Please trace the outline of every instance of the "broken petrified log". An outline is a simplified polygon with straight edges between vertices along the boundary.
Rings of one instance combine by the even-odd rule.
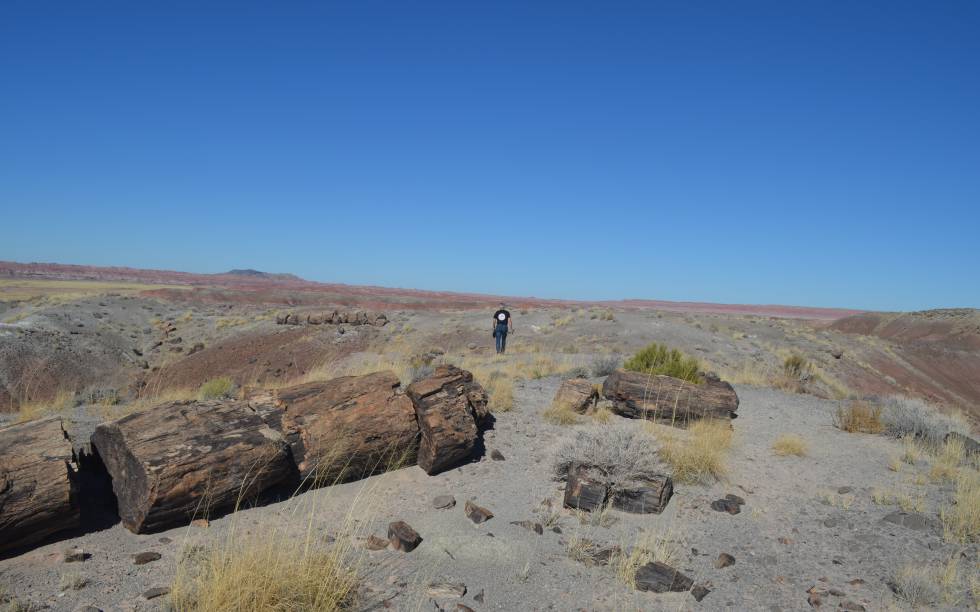
[[[612,411],[621,416],[659,421],[668,424],[684,426],[691,421],[707,418],[734,419],[740,401],[731,385],[715,378],[704,377],[700,385],[667,376],[646,374],[619,369],[608,377],[602,387],[602,395],[613,402]]]
[[[658,474],[627,482],[617,483],[612,487],[610,496],[613,507],[626,512],[635,513],[661,513],[671,498],[673,491],[672,479],[667,475]]]
[[[594,470],[588,470],[581,466],[576,465],[569,469],[563,502],[565,507],[587,511],[591,512],[600,509],[606,501],[608,493],[608,488],[603,475],[593,474]]]
[[[553,405],[557,407],[566,408],[570,409],[580,414],[584,414],[588,410],[594,407],[598,398],[598,393],[593,385],[588,380],[582,379],[569,379],[563,381],[553,401]]]
[[[37,543],[57,532],[78,526],[81,521],[75,482],[77,467],[71,444],[58,416],[0,428],[0,552]]]
[[[432,375],[408,386],[407,393],[412,399],[421,435],[418,458],[418,465],[431,475],[459,465],[471,457],[476,446],[480,429],[488,423],[491,417],[487,407],[487,394],[479,384],[475,382],[470,372],[448,365],[438,366]]]
[[[658,593],[671,592],[681,592],[689,590],[693,585],[693,580],[670,566],[659,562],[651,562],[641,566],[636,570],[635,577],[636,589],[643,591],[650,591]]]
[[[274,404],[283,410],[282,428],[302,477],[311,485],[325,485],[358,479],[414,463],[419,429],[412,401],[399,391],[400,381],[392,371],[383,371],[360,376],[347,376],[323,382],[313,382],[278,390]],[[265,415],[266,420],[271,422],[271,416]]]
[[[137,534],[182,524],[196,517],[229,509],[292,477],[295,469],[290,461],[286,444],[281,435],[272,429],[244,401],[201,401],[168,403],[98,426],[92,436],[92,443],[108,470],[117,499],[120,518],[126,527]]]

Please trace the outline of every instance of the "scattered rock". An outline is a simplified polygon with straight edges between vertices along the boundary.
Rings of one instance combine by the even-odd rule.
[[[711,502],[710,506],[713,510],[721,512],[726,512],[732,515],[740,514],[740,505],[733,501],[728,499],[720,499]]]
[[[666,564],[658,562],[653,562],[640,566],[637,570],[635,575],[636,589],[643,591],[650,591],[659,593],[668,592],[680,592],[690,590],[694,583],[690,578]]]
[[[851,493],[853,491],[853,487],[847,486],[842,486],[837,489],[838,494],[844,495],[845,494]]]
[[[453,495],[441,495],[434,498],[432,503],[434,508],[439,509],[448,509],[452,508],[456,505],[456,501]]]
[[[63,559],[65,563],[82,562],[89,558],[89,554],[84,552],[80,547],[73,547],[65,550]]]
[[[844,353],[843,349],[838,348],[834,348],[830,350],[830,352],[831,356],[836,359],[841,359]]]
[[[723,568],[728,567],[735,564],[735,559],[732,555],[725,553],[721,553],[717,559],[715,563],[715,568],[719,569]]]
[[[504,455],[498,450],[495,449],[490,452],[490,458],[495,461],[505,461]]]
[[[821,596],[816,593],[809,593],[807,600],[810,606],[814,608],[817,608],[821,606],[823,602]]]
[[[725,499],[731,502],[733,502],[740,506],[745,505],[745,500],[739,496],[734,494],[726,494]]]
[[[168,537],[164,536],[159,538],[158,541],[163,544],[168,544],[172,543],[172,539]]]
[[[93,606],[89,605],[85,605],[80,607],[75,608],[73,612],[104,612],[100,608]]]
[[[141,565],[153,562],[161,559],[162,555],[158,552],[152,551],[147,551],[139,553],[134,556],[134,565]]]
[[[474,601],[478,602],[479,603],[484,603],[485,596],[483,588],[482,590],[481,588],[480,592],[473,597]]]
[[[866,608],[862,605],[856,602],[850,600],[846,600],[839,603],[839,609],[851,612],[865,612]]]
[[[466,605],[461,603],[457,603],[456,606],[456,610],[460,612],[475,612],[473,609]]]
[[[888,514],[881,520],[914,530],[925,530],[929,525],[929,520],[926,516],[919,513],[900,511],[896,511]]]
[[[856,586],[866,584],[866,581],[861,578],[856,578],[849,581],[848,582],[849,585]]]
[[[790,545],[794,543],[794,542],[791,538],[783,537],[779,537],[778,540],[779,543],[785,545]]]
[[[149,600],[166,595],[170,593],[170,587],[155,587],[145,591],[142,595],[145,599]]]
[[[372,534],[367,539],[365,543],[365,547],[369,550],[375,551],[382,550],[388,547],[389,541]]]
[[[703,600],[711,591],[702,585],[695,585],[691,590],[692,596],[699,602]]]
[[[436,598],[456,598],[463,597],[467,591],[465,584],[445,581],[434,581],[429,584],[426,591],[429,596]]]
[[[533,521],[527,520],[521,521],[512,521],[511,524],[523,527],[528,530],[533,531],[539,535],[543,535],[543,526],[539,523]]]
[[[479,524],[487,521],[494,517],[492,512],[487,509],[477,505],[470,501],[465,502],[464,510],[466,515],[473,523]]]
[[[397,521],[390,524],[388,530],[388,537],[393,549],[405,552],[412,552],[423,540],[415,530],[403,521]]]

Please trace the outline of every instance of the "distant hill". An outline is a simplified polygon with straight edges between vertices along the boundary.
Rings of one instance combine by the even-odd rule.
[[[223,274],[228,275],[244,276],[247,277],[277,280],[300,281],[305,280],[295,275],[288,273],[272,273],[264,272],[252,269],[233,269]]]

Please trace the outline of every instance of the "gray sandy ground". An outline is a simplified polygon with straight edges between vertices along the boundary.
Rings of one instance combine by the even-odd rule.
[[[571,511],[560,511],[560,534],[546,529],[542,536],[510,522],[547,519],[542,503],[561,508],[562,484],[552,479],[551,464],[555,447],[578,428],[552,425],[541,419],[561,381],[555,377],[516,383],[514,411],[498,414],[495,428],[486,434],[486,448],[504,454],[504,461],[481,460],[430,478],[419,467],[404,468],[362,481],[308,492],[286,502],[246,510],[212,521],[209,528],[189,527],[151,535],[134,535],[120,526],[47,545],[0,563],[0,582],[22,599],[60,611],[91,604],[105,610],[166,610],[166,598],[145,601],[140,594],[150,588],[170,585],[180,552],[194,545],[223,545],[232,526],[241,543],[264,541],[274,529],[283,546],[294,546],[288,535],[303,536],[312,515],[312,530],[318,537],[340,536],[351,526],[359,539],[374,534],[384,537],[390,521],[404,520],[417,530],[424,540],[414,552],[367,551],[358,539],[354,561],[363,579],[360,604],[363,609],[430,610],[441,604],[452,610],[458,601],[476,610],[808,610],[807,589],[815,585],[842,595],[825,598],[829,609],[848,599],[873,611],[901,605],[885,583],[905,563],[943,565],[953,555],[962,553],[967,572],[977,568],[977,547],[944,544],[937,516],[940,502],[949,497],[949,485],[914,484],[912,475],[929,470],[924,463],[896,473],[887,468],[889,457],[900,452],[901,443],[878,436],[842,433],[831,425],[836,402],[739,385],[741,402],[727,478],[709,486],[680,485],[663,515],[633,515],[612,511],[614,523],[607,527],[586,527]],[[712,590],[700,604],[688,593],[658,595],[633,591],[618,581],[612,567],[589,567],[570,558],[565,549],[573,537],[587,537],[601,543],[629,546],[643,530],[668,533],[682,551],[675,566]],[[924,498],[925,527],[918,530],[881,521],[897,507],[876,505],[870,498],[873,487],[916,493]],[[798,433],[809,442],[808,457],[774,457],[770,446],[781,433]],[[467,593],[460,598],[431,598],[426,586],[440,580],[464,583]],[[713,511],[708,504],[727,493],[741,495],[747,502],[738,516]],[[496,515],[485,524],[475,525],[464,515],[463,504],[470,498]],[[90,582],[79,590],[60,591],[61,576],[75,572]],[[74,545],[93,555],[83,563],[64,564],[62,552]],[[133,554],[158,550],[163,559],[142,566],[133,566]],[[434,510],[432,498],[447,494],[457,498],[455,509]],[[938,604],[943,609],[971,607],[970,595],[962,588],[957,601]],[[735,556],[734,566],[715,570],[714,560],[723,552]]]

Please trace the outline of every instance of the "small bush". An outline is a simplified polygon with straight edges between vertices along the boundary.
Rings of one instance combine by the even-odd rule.
[[[664,345],[653,343],[640,351],[624,364],[624,369],[654,375],[665,375],[695,383],[702,382],[699,375],[700,365],[696,359],[684,355],[676,349],[671,349]]]
[[[235,385],[233,381],[227,377],[221,377],[208,380],[199,387],[198,398],[201,400],[206,400],[232,397]]]
[[[432,375],[434,371],[434,369],[432,365],[424,363],[420,363],[411,365],[408,371],[409,378],[412,383],[422,380]]]
[[[837,428],[847,432],[876,433],[883,431],[883,426],[880,419],[882,409],[877,406],[873,406],[865,402],[851,402],[846,405],[839,405],[833,416],[833,423]]]
[[[934,480],[938,481],[949,480],[954,480],[959,472],[959,467],[965,456],[964,443],[959,439],[951,438],[945,442],[937,451],[937,455],[930,471],[930,477]]]
[[[495,376],[491,375],[485,387],[488,397],[488,407],[490,411],[495,413],[506,412],[512,410],[514,405],[513,383],[510,378],[503,375],[499,375]]]
[[[809,369],[809,364],[807,360],[801,356],[796,354],[788,356],[784,361],[783,368],[784,374],[793,379],[801,379]]]
[[[562,372],[560,377],[564,380],[579,378],[587,378],[589,375],[589,371],[587,368],[580,366],[576,366]]]
[[[705,419],[692,423],[682,438],[673,433],[663,433],[664,426],[648,425],[656,431],[661,431],[660,439],[662,443],[661,456],[671,467],[675,481],[683,483],[699,483],[718,478],[727,472],[727,453],[732,441],[732,430],[729,422],[715,419]]]
[[[653,438],[631,425],[601,427],[595,426],[579,431],[574,438],[566,440],[557,450],[554,468],[557,478],[565,478],[573,464],[581,464],[587,467],[594,467],[606,472],[612,481],[621,481],[659,473],[663,473],[663,466],[657,454],[657,445]]]
[[[893,587],[896,594],[912,606],[917,607],[925,606],[939,601],[943,595],[937,572],[934,568],[922,566],[913,566],[907,565],[900,569],[893,578]]]
[[[885,432],[892,436],[899,438],[906,436],[912,436],[935,448],[941,446],[949,432],[968,433],[968,428],[961,422],[949,416],[943,414],[937,409],[918,399],[903,397],[892,397],[884,400],[881,419]]]
[[[554,403],[544,411],[542,415],[545,420],[553,424],[560,425],[571,425],[579,422],[580,415],[573,410],[570,406],[564,403]]]
[[[607,356],[601,356],[594,359],[591,365],[591,373],[593,377],[601,377],[610,375],[619,367],[622,361],[618,356],[612,355]]]
[[[781,434],[775,441],[772,448],[775,454],[782,456],[792,455],[799,456],[805,456],[807,453],[807,444],[803,438],[796,434]]]

